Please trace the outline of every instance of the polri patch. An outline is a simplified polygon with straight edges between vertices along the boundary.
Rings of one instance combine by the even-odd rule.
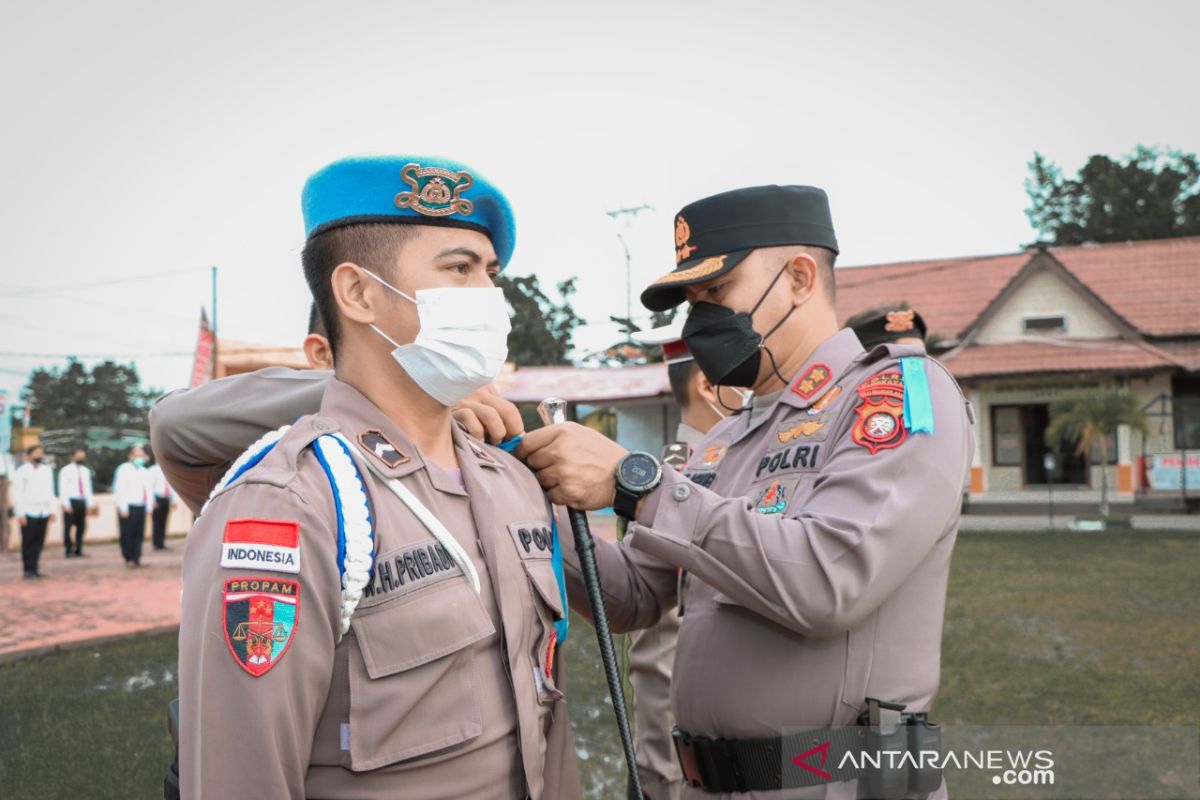
[[[282,520],[237,519],[226,522],[220,566],[225,568],[265,570],[296,574],[300,573],[300,549],[299,545],[300,527],[298,521]]]
[[[804,400],[808,400],[815,396],[832,378],[831,368],[827,364],[820,363],[812,365],[807,372],[791,386],[792,391]]]
[[[236,662],[253,677],[259,677],[278,664],[292,643],[297,627],[301,585],[297,581],[258,576],[244,578],[229,578],[224,583],[224,606],[225,636],[228,647]]]
[[[903,423],[904,385],[900,370],[888,370],[872,376],[858,386],[856,390],[861,399],[856,409],[857,418],[851,432],[853,441],[869,450],[872,456],[882,450],[898,447],[906,438],[907,432]]]

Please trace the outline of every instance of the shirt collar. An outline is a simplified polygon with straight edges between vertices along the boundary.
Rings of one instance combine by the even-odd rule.
[[[851,328],[844,328],[820,344],[789,383],[788,389],[783,392],[780,401],[795,408],[802,409],[807,408],[817,401],[838,382],[852,363],[863,354],[864,350],[857,336]]]

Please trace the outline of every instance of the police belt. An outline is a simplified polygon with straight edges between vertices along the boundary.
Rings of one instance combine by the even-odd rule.
[[[712,793],[764,791],[813,786],[865,778],[874,797],[901,797],[915,793],[920,796],[937,789],[941,782],[941,770],[876,770],[862,755],[879,749],[906,750],[938,749],[940,742],[938,726],[930,726],[924,713],[900,715],[900,723],[893,732],[882,737],[862,719],[855,725],[811,729],[788,735],[751,739],[718,739],[690,734],[675,726],[673,736],[677,755],[686,782],[691,786]],[[811,754],[798,760],[810,768],[801,766],[792,760],[804,754]]]
[[[694,736],[676,727],[673,731],[674,743],[685,781],[692,787],[715,793],[778,790],[786,785],[790,788],[820,785],[862,777],[863,771],[851,768],[837,769],[837,762],[845,752],[860,753],[866,748],[866,727],[846,726],[845,727],[812,729],[787,736],[750,739],[716,739],[703,736]],[[838,754],[836,759],[830,758],[823,766],[815,756],[811,764],[831,776],[827,778],[791,764],[791,758],[826,743],[831,741],[830,754]]]

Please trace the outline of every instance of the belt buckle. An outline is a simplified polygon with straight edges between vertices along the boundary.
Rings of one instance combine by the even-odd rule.
[[[703,777],[697,757],[696,750],[697,740],[687,732],[682,730],[677,725],[672,728],[672,736],[678,761],[680,765],[684,780],[691,787],[701,789],[705,788]]]

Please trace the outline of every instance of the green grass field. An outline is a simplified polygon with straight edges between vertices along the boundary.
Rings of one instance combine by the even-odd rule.
[[[941,691],[933,714],[942,722],[966,724],[1197,724],[1200,712],[1200,536],[1141,532],[1128,534],[963,534],[955,552],[947,614]],[[151,798],[161,796],[161,779],[171,756],[165,729],[165,703],[176,693],[174,635],[143,638],[28,660],[0,667],[0,796],[14,800],[53,798]],[[588,796],[605,799],[620,796],[623,779],[620,751],[592,630],[576,619],[566,651],[578,748]]]

